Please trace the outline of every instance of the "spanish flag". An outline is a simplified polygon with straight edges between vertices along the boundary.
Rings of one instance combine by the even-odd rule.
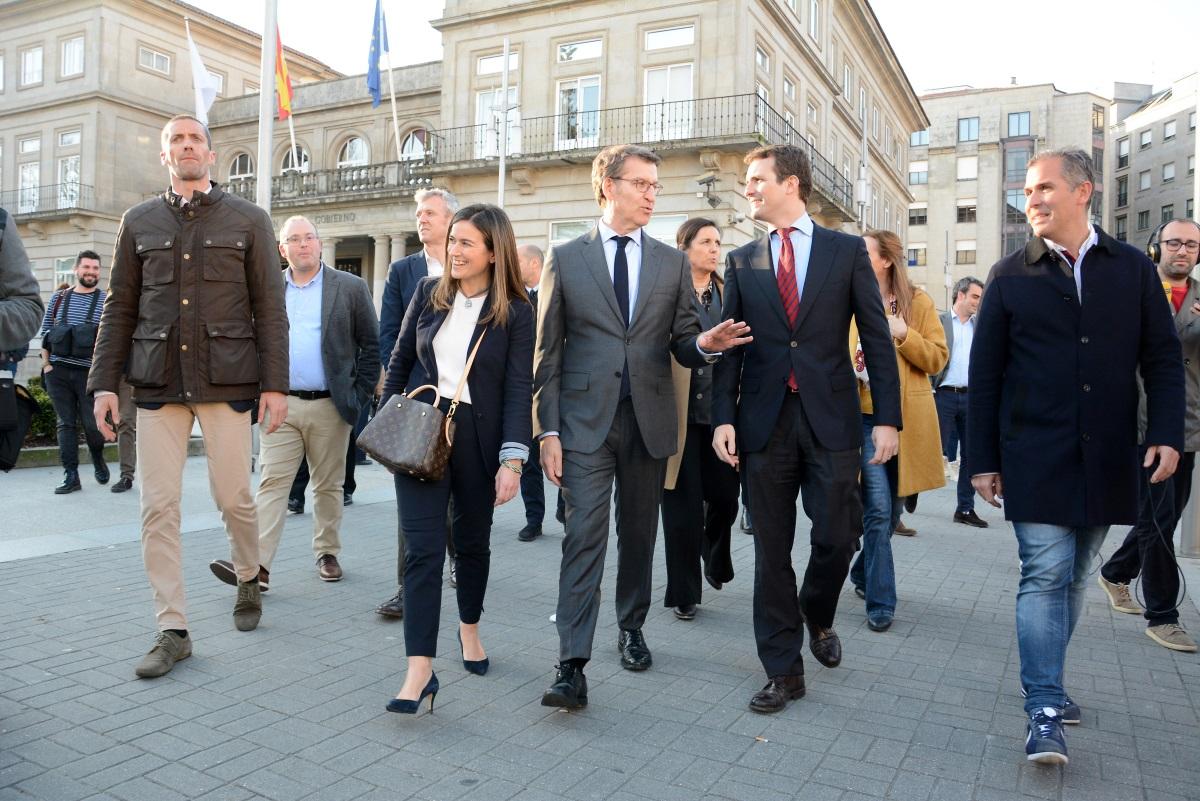
[[[275,75],[275,82],[276,96],[278,107],[277,118],[282,121],[287,119],[291,116],[292,108],[293,91],[289,76],[279,33],[277,28],[277,35]]]

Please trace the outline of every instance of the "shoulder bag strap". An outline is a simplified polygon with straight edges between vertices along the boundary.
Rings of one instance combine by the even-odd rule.
[[[455,413],[463,390],[466,385],[467,379],[472,366],[483,340],[488,329],[484,328],[469,355],[462,375],[456,389],[446,416],[446,422],[445,431],[447,443],[450,444],[449,424]]]
[[[69,288],[64,290],[60,296],[61,303],[60,307],[61,311],[61,316],[58,322],[63,325],[68,322],[69,307],[73,296],[73,291]]]
[[[93,319],[98,302],[100,291],[98,288],[93,291],[89,307],[86,318],[86,322],[91,323]]]

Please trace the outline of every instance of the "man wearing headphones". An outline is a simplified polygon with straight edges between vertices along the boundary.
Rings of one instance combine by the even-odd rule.
[[[1131,614],[1143,614],[1147,621],[1146,635],[1159,644],[1175,651],[1197,652],[1197,645],[1179,623],[1178,609],[1179,575],[1173,549],[1173,532],[1188,501],[1196,450],[1200,449],[1200,339],[1200,283],[1190,277],[1200,255],[1200,225],[1193,220],[1174,220],[1160,226],[1151,237],[1146,251],[1155,264],[1173,314],[1182,349],[1187,398],[1185,422],[1185,448],[1175,475],[1155,485],[1145,480],[1140,486],[1140,507],[1137,521],[1120,547],[1101,568],[1098,581],[1115,611]],[[1139,436],[1144,439],[1147,424],[1145,395],[1142,390],[1139,405]],[[1144,609],[1131,594],[1130,583],[1140,574]]]

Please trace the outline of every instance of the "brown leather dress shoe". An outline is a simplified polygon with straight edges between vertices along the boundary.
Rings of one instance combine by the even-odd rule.
[[[842,658],[842,649],[839,637],[832,628],[824,628],[810,624],[808,628],[809,632],[810,650],[815,658],[823,665],[830,668],[838,667]]]
[[[798,699],[804,696],[805,692],[804,675],[781,675],[770,677],[766,686],[752,696],[748,706],[754,712],[766,714],[782,711],[786,706],[788,701]]]
[[[343,572],[336,557],[331,554],[322,554],[317,561],[319,576],[321,580],[330,582],[342,580]]]

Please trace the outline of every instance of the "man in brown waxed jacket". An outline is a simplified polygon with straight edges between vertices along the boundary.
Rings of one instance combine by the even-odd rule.
[[[182,476],[190,431],[198,419],[204,438],[213,495],[224,521],[238,578],[238,592],[233,615],[238,630],[254,630],[261,616],[257,515],[249,481],[251,411],[256,402],[266,431],[272,432],[286,419],[289,378],[288,323],[275,235],[269,214],[249,202],[225,192],[208,177],[215,158],[206,126],[187,114],[173,117],[162,130],[160,160],[169,169],[171,189],[126,211],[117,235],[108,296],[102,316],[87,390],[95,393],[95,413],[100,431],[113,441],[119,420],[117,391],[123,372],[132,386],[137,412],[137,460],[142,469],[142,552],[154,597],[159,632],[155,644],[134,670],[139,677],[159,677],[192,653],[181,564],[180,511]]]

